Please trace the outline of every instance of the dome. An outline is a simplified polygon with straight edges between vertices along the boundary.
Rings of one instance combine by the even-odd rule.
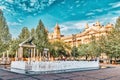
[[[85,29],[88,29],[89,27],[88,22],[85,27]]]

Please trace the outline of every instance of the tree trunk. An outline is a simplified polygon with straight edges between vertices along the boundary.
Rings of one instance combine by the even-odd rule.
[[[86,59],[87,61],[88,57],[86,54]]]
[[[115,58],[115,65],[116,63],[116,56]]]
[[[112,56],[110,59],[110,64],[112,64]]]

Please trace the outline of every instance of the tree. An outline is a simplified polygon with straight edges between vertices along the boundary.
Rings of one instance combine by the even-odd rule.
[[[14,42],[13,40],[14,44],[13,42],[12,47],[15,47],[13,49],[10,49],[14,51],[11,51],[15,53],[16,50],[18,50],[19,44],[27,39],[31,37],[31,34],[28,28],[27,27],[23,27],[18,39],[17,38]],[[23,57],[28,57],[28,52],[27,48],[24,48],[24,52]],[[15,45],[16,45],[17,46],[15,46]]]
[[[79,56],[85,56],[86,60],[89,58],[91,59],[95,59],[96,57],[100,56],[101,50],[100,46],[101,48],[101,46],[98,45],[98,41],[97,41],[95,36],[91,35],[90,42],[86,44],[82,44],[78,46],[78,50]]]
[[[43,52],[43,49],[48,47],[49,42],[48,41],[48,35],[44,25],[42,21],[40,20],[35,32],[35,35],[34,40],[35,38],[34,42],[36,46],[37,49],[41,52]]]
[[[58,57],[62,59],[64,57],[68,57],[69,55],[68,50],[69,52],[70,48],[68,45],[61,41],[56,41],[52,43],[51,43],[49,48],[50,48],[51,57],[52,55],[54,58]]]
[[[9,31],[9,29],[3,14],[2,10],[0,10],[0,52],[2,52],[6,50],[7,48],[8,50],[9,44],[9,43],[11,40],[11,35]]]
[[[10,43],[10,48],[9,46],[10,53],[10,57],[14,57],[16,52],[17,49],[18,51],[19,45],[19,41],[20,43],[19,39],[13,39]]]
[[[115,27],[116,29],[120,29],[120,16],[119,16],[116,21]]]
[[[78,46],[78,49],[79,55],[85,57],[86,61],[88,59],[89,55],[89,50],[88,52],[89,47],[88,46],[90,45],[86,44],[82,44]]]
[[[31,36],[34,37],[35,37],[35,29],[33,27],[31,30]]]
[[[21,42],[29,38],[30,36],[30,32],[28,28],[27,27],[23,27],[22,30],[22,31],[19,36],[19,38],[20,42]]]
[[[118,19],[116,21],[115,28],[114,28],[109,32],[107,36],[101,36],[98,42],[99,48],[101,52],[102,53],[106,53],[109,58],[110,62],[111,63],[113,59],[114,59],[116,63],[116,60],[120,58],[120,43],[119,45],[120,41],[120,17],[118,17]]]
[[[72,50],[71,51],[72,58],[73,57],[75,58],[79,56],[78,49],[77,47],[73,46]]]

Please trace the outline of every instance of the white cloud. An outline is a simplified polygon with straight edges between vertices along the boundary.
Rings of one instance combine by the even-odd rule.
[[[80,4],[79,4],[77,5],[76,6],[76,7],[80,7]]]
[[[108,15],[99,16],[92,20],[88,20],[74,21],[70,21],[63,23],[60,24],[61,32],[61,33],[65,35],[69,35],[73,33],[75,34],[81,32],[79,31],[83,30],[86,25],[87,22],[89,26],[89,27],[93,27],[91,26],[97,22],[95,21],[99,21],[101,24],[102,25],[106,25],[108,23],[115,24],[117,17],[118,16],[111,16],[111,14],[106,14]],[[73,31],[73,32],[72,33],[72,31]],[[74,33],[74,31],[75,31],[75,32]]]
[[[111,13],[114,13],[119,15],[120,13],[119,9],[118,11],[111,11]]]
[[[73,9],[73,6],[71,6],[70,9]]]
[[[114,3],[108,4],[112,6],[112,8],[115,8],[120,7],[120,2],[118,2]]]
[[[13,22],[8,22],[8,25],[10,26],[14,26],[23,25],[21,23]]]
[[[75,3],[79,3],[81,1],[78,0],[76,1],[75,2]]]
[[[60,29],[62,34],[65,35],[77,34],[78,33],[82,31],[80,30],[83,30],[87,22],[89,25],[90,26],[94,24],[92,23],[96,21],[88,20],[84,20],[82,21],[70,21],[60,24]]]
[[[71,31],[77,31],[72,33],[75,33],[73,34],[79,33],[82,29],[83,31],[85,24],[86,26],[87,21],[70,21],[60,24],[60,26],[62,34],[67,35],[72,34]],[[90,22],[90,24],[91,24],[91,23]]]
[[[91,12],[86,14],[88,16],[96,14],[92,12]]]
[[[98,12],[102,12],[104,10],[102,9],[96,9],[91,11]]]
[[[110,23],[115,24],[116,20],[118,17],[118,15],[114,15],[110,13],[108,13],[108,14],[96,17],[97,20],[98,18],[99,22],[100,20],[102,24],[105,24]]]
[[[24,21],[22,19],[18,19],[18,23],[19,21],[20,23]]]
[[[75,13],[71,13],[72,16],[77,15]]]
[[[13,0],[5,0],[8,1],[6,2],[13,3]]]
[[[62,2],[61,3],[61,4],[65,4],[65,1],[64,1]]]
[[[48,4],[49,3],[50,6],[55,0],[49,0]]]
[[[1,11],[2,10],[6,9],[6,6],[0,6]]]

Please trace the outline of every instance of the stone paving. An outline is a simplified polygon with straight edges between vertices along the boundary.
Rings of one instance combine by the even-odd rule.
[[[113,68],[99,69],[99,70],[83,71],[73,72],[65,73],[49,74],[44,74],[28,75],[18,74],[4,70],[0,69],[0,80],[120,80],[120,66],[118,66]]]

